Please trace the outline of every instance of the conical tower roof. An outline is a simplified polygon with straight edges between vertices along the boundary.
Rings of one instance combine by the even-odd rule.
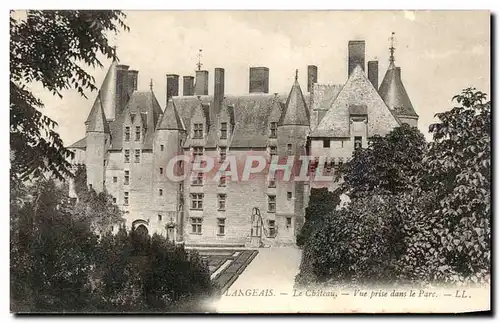
[[[185,130],[183,123],[179,115],[172,98],[169,98],[164,112],[161,120],[157,128],[159,130]]]
[[[93,132],[110,133],[109,125],[105,115],[102,103],[101,96],[100,92],[99,92],[92,108],[87,119],[87,132]]]
[[[116,96],[116,84],[117,74],[116,70],[117,62],[113,61],[108,70],[104,80],[99,90],[100,101],[104,111],[107,120],[112,120],[115,118]],[[90,117],[90,113],[87,121],[88,122]],[[96,101],[98,100],[96,97]]]
[[[309,118],[309,111],[306,104],[302,91],[298,82],[298,70],[296,72],[295,80],[288,97],[279,124],[282,125],[300,125],[309,126],[310,123]]]
[[[390,58],[389,59],[390,63],[383,80],[379,88],[379,94],[390,109],[399,116],[407,116],[418,117],[415,111],[401,79],[401,71],[400,67],[396,67],[394,54],[395,50],[394,45],[394,31],[391,36]]]
[[[411,116],[418,116],[415,111],[401,79],[401,71],[400,67],[396,67],[392,62],[388,70],[387,70],[379,89],[379,93],[382,98],[388,107],[392,110],[398,115]]]

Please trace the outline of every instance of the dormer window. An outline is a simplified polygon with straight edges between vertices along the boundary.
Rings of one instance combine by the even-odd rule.
[[[203,124],[201,123],[195,123],[194,126],[194,131],[193,138],[198,139],[202,139],[203,137]]]
[[[125,129],[124,140],[127,142],[131,141],[130,140],[130,131],[131,131],[129,126],[126,126]]]
[[[141,137],[141,128],[140,126],[136,126],[135,131],[135,141],[140,141]]]
[[[228,123],[224,122],[222,123],[221,124],[221,134],[220,139],[227,139],[227,124]]]
[[[270,137],[272,138],[276,138],[277,136],[277,122],[271,122],[270,125]]]

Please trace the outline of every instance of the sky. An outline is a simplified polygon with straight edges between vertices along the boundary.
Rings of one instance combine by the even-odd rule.
[[[166,74],[194,75],[199,49],[203,49],[202,58],[203,68],[209,71],[209,94],[213,93],[214,67],[225,68],[225,94],[244,94],[248,92],[248,71],[250,66],[267,66],[270,71],[269,93],[287,93],[292,85],[296,69],[299,69],[299,81],[303,91],[307,90],[307,65],[318,65],[318,82],[324,84],[344,84],[347,79],[347,45],[349,40],[366,40],[366,61],[379,59],[379,82],[381,82],[389,63],[389,36],[395,31],[396,65],[401,67],[403,82],[419,117],[419,128],[429,140],[428,126],[436,121],[434,114],[453,108],[451,98],[465,88],[474,87],[490,95],[490,16],[488,11],[126,11],[130,31],[110,36],[111,43],[117,46],[120,63],[139,71],[138,90],[148,90],[152,79],[154,92],[161,106],[165,108]],[[63,100],[53,96],[35,84],[33,89],[46,105],[43,112],[59,123],[58,131],[67,146],[85,136],[84,123],[97,93],[89,92],[87,100],[74,91],[63,91]],[[111,61],[103,60],[104,69],[87,69],[95,77],[97,87],[101,84]]]

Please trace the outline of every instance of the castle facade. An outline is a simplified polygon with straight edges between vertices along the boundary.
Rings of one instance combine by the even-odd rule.
[[[324,182],[287,180],[279,176],[269,176],[268,167],[251,175],[248,180],[241,180],[231,171],[219,171],[213,179],[209,173],[191,171],[200,160],[211,159],[217,168],[231,160],[241,169],[250,156],[273,160],[299,159],[308,156],[315,171],[319,168],[322,174],[333,175],[336,167],[349,159],[355,149],[366,146],[373,135],[384,135],[403,123],[417,127],[418,118],[401,80],[401,69],[395,65],[392,46],[390,53],[390,64],[380,85],[378,81],[378,61],[365,62],[365,41],[350,41],[348,45],[348,75],[345,83],[328,85],[317,83],[318,68],[312,65],[307,68],[308,82],[304,92],[296,78],[288,94],[269,94],[269,69],[265,67],[249,67],[249,94],[236,96],[226,94],[224,90],[224,68],[215,68],[213,96],[208,94],[209,71],[197,69],[194,76],[184,76],[181,83],[177,74],[167,74],[167,96],[163,110],[153,91],[137,91],[138,72],[125,65],[111,64],[87,119],[85,137],[69,147],[75,154],[74,163],[86,165],[88,186],[97,191],[107,191],[125,213],[126,224],[129,229],[162,234],[177,242],[189,245],[272,246],[294,244],[296,235],[303,222],[310,189],[314,187],[325,186]],[[167,174],[174,168],[181,176],[175,181]],[[333,189],[336,183],[330,182],[325,185]],[[182,82],[182,94],[178,93]]]

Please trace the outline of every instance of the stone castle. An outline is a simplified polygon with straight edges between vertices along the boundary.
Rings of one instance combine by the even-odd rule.
[[[163,110],[153,91],[137,91],[138,72],[113,62],[109,69],[86,121],[86,136],[69,147],[75,154],[74,163],[86,165],[88,186],[98,192],[105,190],[113,196],[113,200],[125,213],[126,224],[129,229],[161,234],[177,242],[189,245],[270,246],[294,244],[296,235],[303,222],[310,190],[316,183],[287,181],[257,173],[248,181],[239,181],[221,176],[218,181],[207,181],[201,173],[178,182],[170,180],[165,174],[168,161],[179,155],[187,156],[192,160],[200,156],[209,156],[220,162],[231,156],[243,161],[246,156],[257,154],[267,158],[309,155],[315,162],[321,156],[322,171],[332,174],[336,166],[349,159],[356,148],[366,146],[373,135],[384,135],[403,123],[417,127],[418,118],[401,80],[401,69],[395,65],[393,45],[390,49],[390,64],[382,82],[378,84],[378,61],[368,61],[365,74],[365,41],[348,41],[348,77],[344,84],[326,85],[317,83],[318,68],[312,65],[307,67],[307,93],[303,92],[296,78],[288,95],[269,94],[269,69],[265,67],[250,67],[248,95],[228,96],[224,91],[224,68],[215,68],[213,95],[208,95],[209,72],[198,67],[194,76],[184,76],[182,80],[182,95],[179,94],[179,75],[167,74],[167,91],[166,106]]]

